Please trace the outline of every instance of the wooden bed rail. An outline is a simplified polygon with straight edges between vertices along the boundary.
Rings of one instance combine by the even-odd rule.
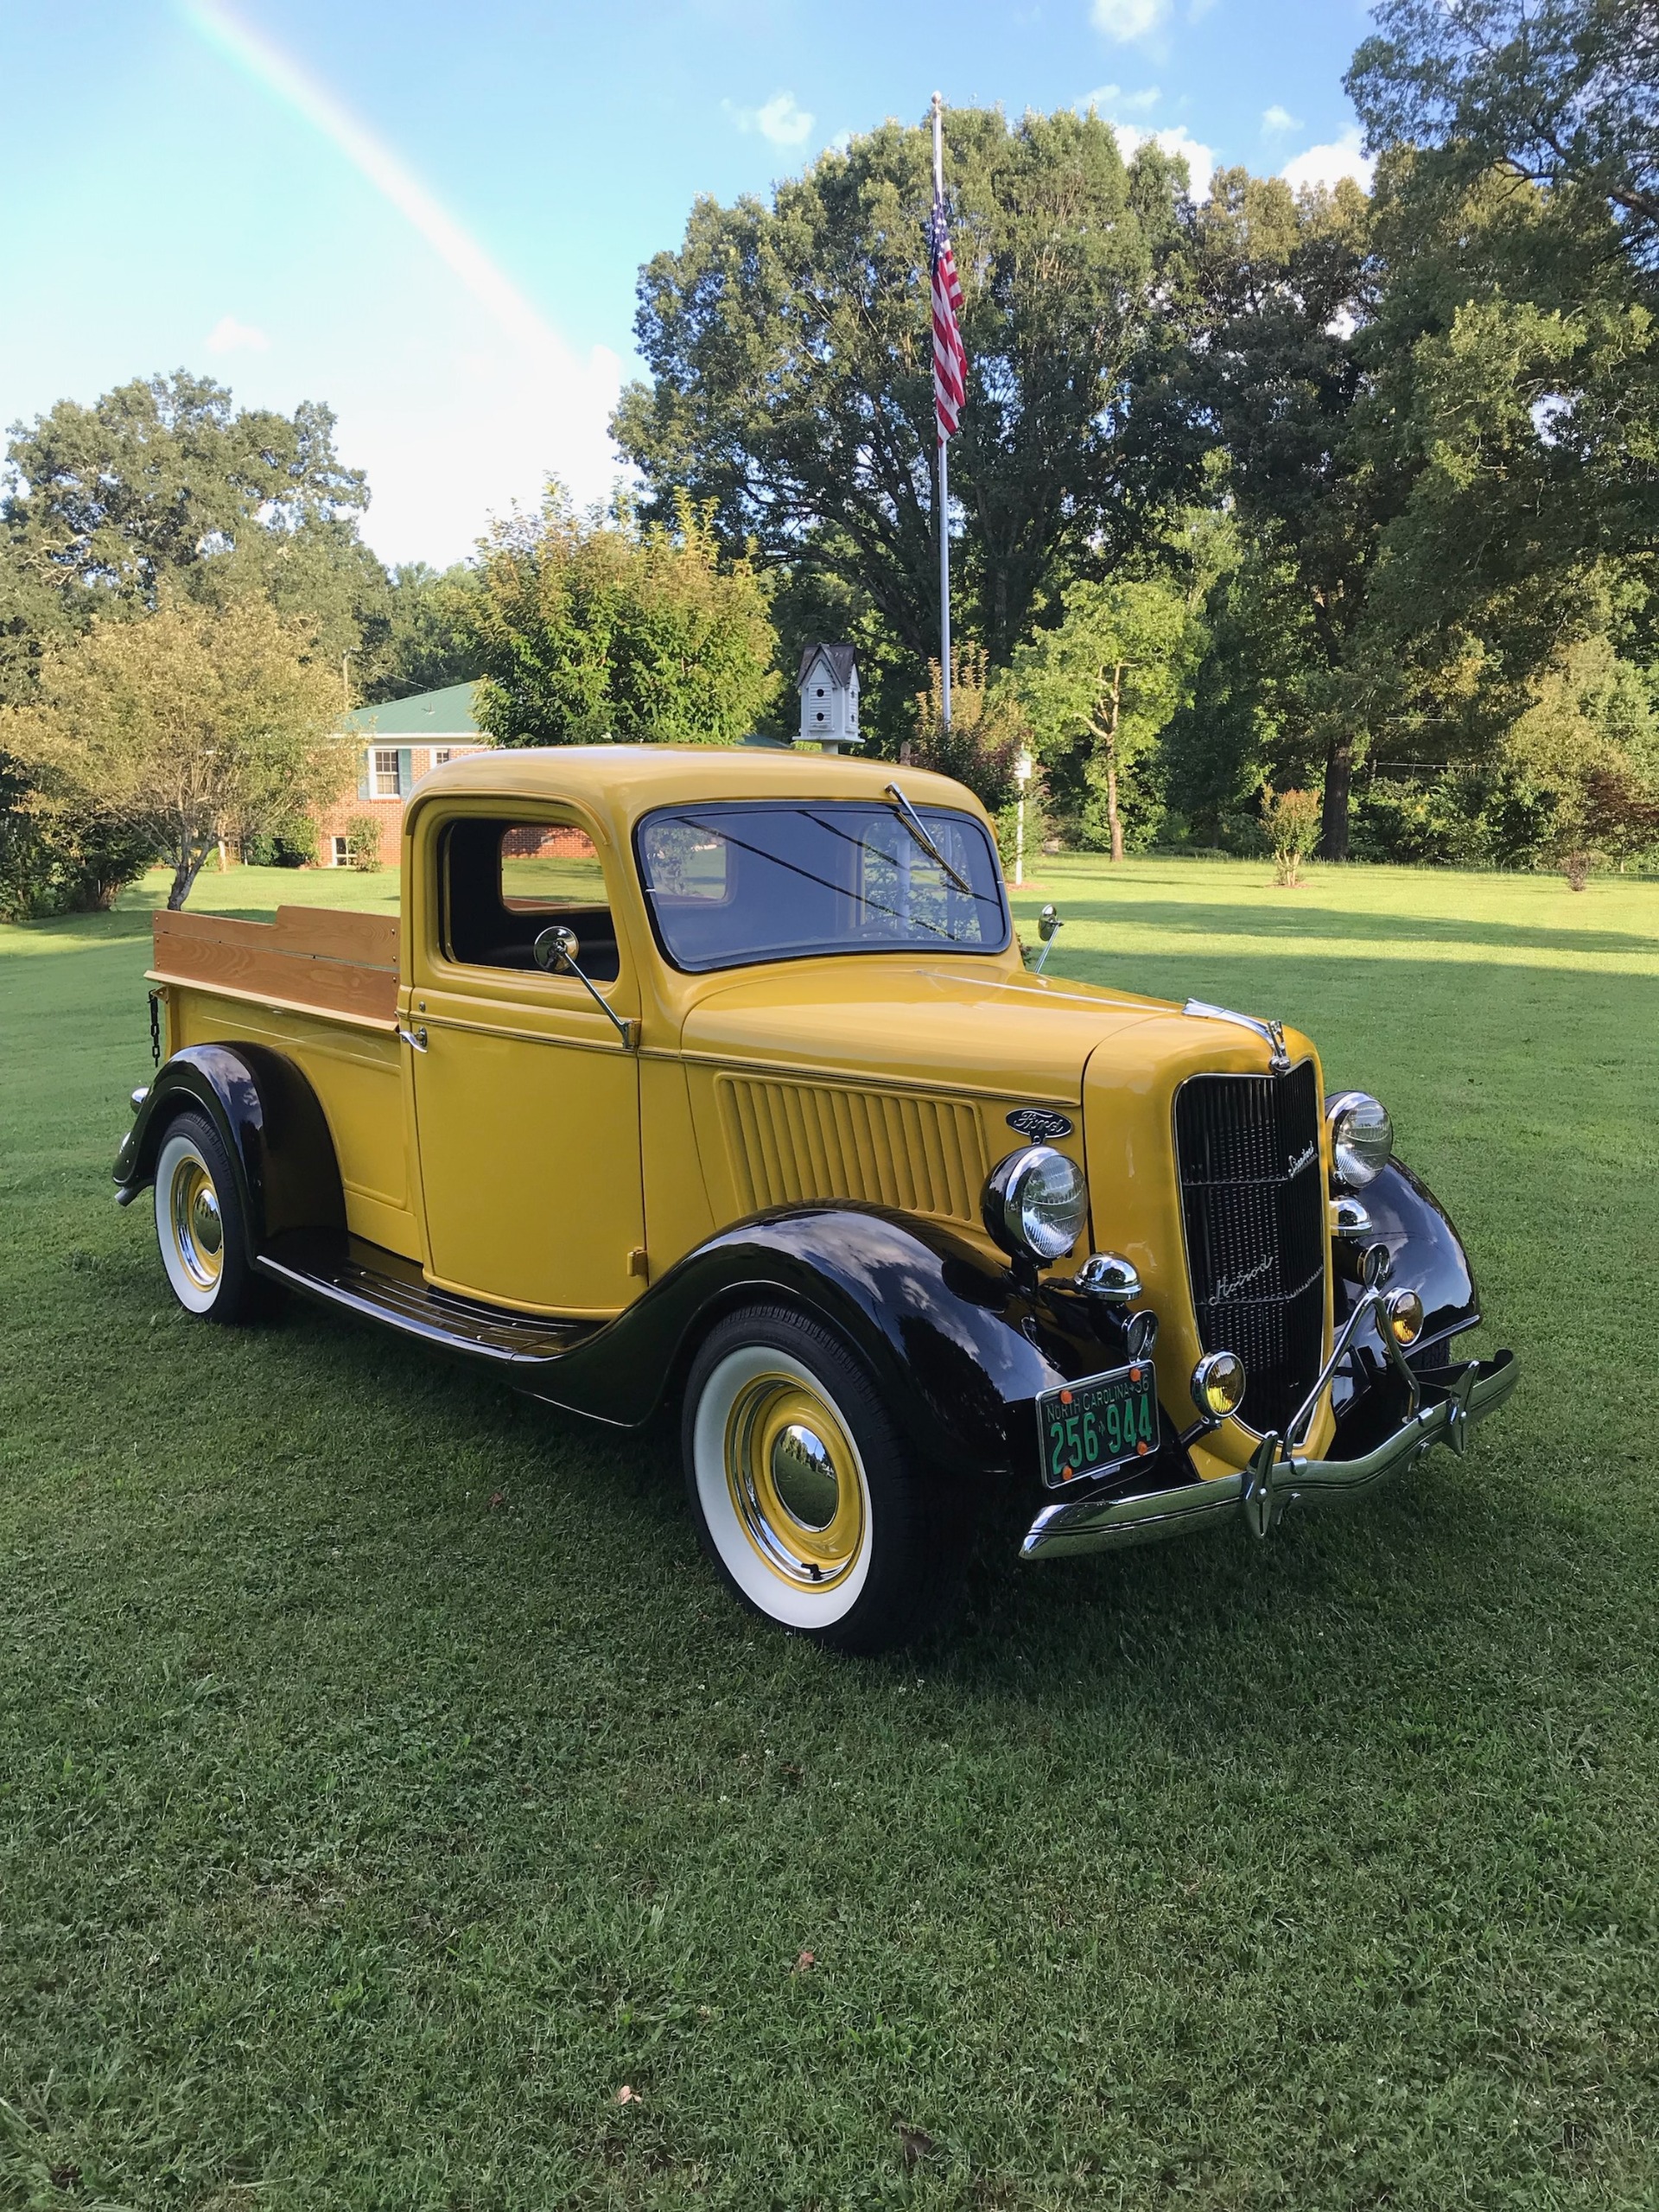
[[[209,914],[159,912],[154,916],[154,965],[150,980],[216,990],[229,995],[354,1018],[382,1027],[395,1025],[398,983],[399,925],[397,917],[284,905],[269,924]]]

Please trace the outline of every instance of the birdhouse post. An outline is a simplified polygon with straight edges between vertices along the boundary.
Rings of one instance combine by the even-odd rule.
[[[796,685],[801,699],[800,739],[817,742],[825,753],[835,753],[863,742],[859,728],[859,682],[855,649],[849,644],[810,643],[803,652]]]

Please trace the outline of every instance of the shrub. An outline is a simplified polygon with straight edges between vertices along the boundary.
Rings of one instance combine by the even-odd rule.
[[[108,910],[123,887],[140,874],[156,856],[144,836],[105,823],[81,823],[67,816],[46,817],[32,810],[30,780],[18,765],[0,753],[0,921],[14,922],[66,912]]]
[[[1319,792],[1293,788],[1271,797],[1265,805],[1265,823],[1275,863],[1275,881],[1284,887],[1298,887],[1301,883],[1300,864],[1317,842],[1320,832],[1322,801]]]
[[[360,872],[373,873],[381,869],[381,823],[375,817],[363,815],[352,817],[345,827],[352,867]]]

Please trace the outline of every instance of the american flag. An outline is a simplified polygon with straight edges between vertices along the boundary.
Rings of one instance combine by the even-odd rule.
[[[959,327],[963,293],[949,238],[944,200],[936,196],[928,230],[931,276],[933,385],[940,440],[956,435],[964,399],[967,359]]]

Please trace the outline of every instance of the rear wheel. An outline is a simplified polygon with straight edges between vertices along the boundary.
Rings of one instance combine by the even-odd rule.
[[[235,1177],[220,1139],[206,1116],[187,1111],[168,1125],[157,1161],[155,1195],[157,1241],[169,1283],[181,1305],[194,1314],[225,1323],[243,1323],[259,1318],[268,1306],[264,1286],[250,1265],[248,1228]]]
[[[937,1618],[954,1589],[962,1549],[963,1499],[946,1503],[937,1483],[906,1454],[867,1370],[835,1332],[784,1307],[752,1307],[721,1321],[699,1351],[688,1381],[682,1430],[688,1489],[702,1541],[729,1586],[755,1611],[779,1625],[843,1650],[870,1653],[908,1643]]]

